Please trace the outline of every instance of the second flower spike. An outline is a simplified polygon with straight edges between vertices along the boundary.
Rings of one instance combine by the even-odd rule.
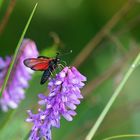
[[[14,109],[18,107],[18,105],[25,97],[24,93],[24,89],[28,87],[28,82],[31,78],[31,73],[32,75],[33,71],[25,67],[23,63],[23,60],[32,56],[37,57],[38,55],[38,51],[36,47],[36,44],[32,41],[28,39],[24,39],[21,45],[16,61],[14,65],[14,67],[11,72],[10,75],[8,82],[1,98],[0,99],[0,108],[4,111],[8,111],[8,108],[10,108]],[[3,63],[0,63],[0,78],[1,76],[0,83],[0,88],[1,88],[8,69],[11,61],[11,57],[7,57],[4,61],[1,57],[0,61]]]

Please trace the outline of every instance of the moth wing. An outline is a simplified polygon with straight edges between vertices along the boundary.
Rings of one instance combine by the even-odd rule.
[[[29,58],[24,60],[24,65],[32,69],[32,70],[39,71],[43,71],[48,69],[49,67],[49,62],[53,59],[49,58],[46,58],[41,57],[37,58]]]
[[[45,70],[41,78],[40,84],[42,85],[43,84],[48,80],[51,74],[51,72],[49,68],[46,70]]]

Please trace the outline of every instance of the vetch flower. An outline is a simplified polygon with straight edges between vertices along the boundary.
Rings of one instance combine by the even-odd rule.
[[[7,72],[7,70],[9,66],[11,61],[11,57],[7,56],[5,59],[4,61],[4,59],[0,57],[0,90],[1,88],[1,87],[3,83],[5,76]]]
[[[36,57],[38,56],[38,52],[36,46],[34,42],[28,39],[24,39],[22,43],[16,60],[14,66],[13,70],[12,70],[6,87],[3,93],[1,98],[0,99],[0,108],[4,111],[8,111],[8,108],[12,108],[13,109],[17,108],[19,103],[25,98],[24,91],[24,89],[28,87],[28,80],[32,79],[31,78],[31,73],[32,75],[33,71],[25,67],[23,63],[23,60],[30,57]],[[0,58],[0,88],[1,90],[2,85],[8,69],[11,61],[11,57],[6,57],[6,60],[2,60],[4,59]]]
[[[29,139],[32,140],[41,140],[39,139],[44,138],[47,140],[51,140],[51,131],[52,127],[60,128],[60,120],[62,115],[67,121],[72,121],[74,116],[76,115],[75,109],[80,103],[80,99],[84,98],[81,94],[80,90],[84,85],[83,81],[86,81],[86,77],[81,74],[80,73],[75,67],[65,67],[60,73],[56,75],[56,77],[50,80],[48,84],[49,93],[47,97],[43,94],[39,94],[40,99],[39,104],[45,109],[40,109],[38,110],[38,114],[33,114],[29,109],[28,112],[29,116],[26,120],[27,122],[31,122],[34,124],[33,125]]]

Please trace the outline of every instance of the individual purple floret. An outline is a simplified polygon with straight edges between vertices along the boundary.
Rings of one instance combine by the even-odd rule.
[[[49,95],[48,96],[42,95],[44,94],[39,94],[39,98],[40,98],[39,104],[45,108],[46,109],[39,109],[38,114],[34,114],[29,110],[28,109],[29,119],[28,117],[26,121],[29,122],[31,122],[35,125],[33,125],[29,139],[32,140],[39,140],[42,138],[46,139],[47,140],[51,140],[51,131],[52,127],[60,128],[60,120],[62,115],[67,121],[72,121],[74,116],[76,115],[75,108],[76,110],[76,106],[80,104],[80,99],[84,98],[83,97],[81,94],[80,90],[84,85],[83,81],[86,81],[86,77],[80,74],[76,68],[74,67],[68,68],[70,67],[65,67],[60,73],[56,75],[56,77],[50,80],[48,84],[49,91]]]
[[[34,42],[28,39],[24,39],[22,43],[13,69],[11,72],[7,85],[3,93],[1,98],[0,99],[0,108],[4,111],[8,111],[8,108],[12,108],[13,109],[17,108],[19,103],[23,100],[25,96],[24,93],[25,92],[24,89],[28,87],[28,80],[31,79],[31,75],[33,72],[33,71],[29,69],[24,66],[23,61],[24,60],[27,58],[33,57],[37,57],[38,56],[38,52],[36,46]],[[4,61],[1,57],[0,60],[0,89],[1,89],[3,82],[10,64],[11,60],[10,56],[9,58],[8,56]]]

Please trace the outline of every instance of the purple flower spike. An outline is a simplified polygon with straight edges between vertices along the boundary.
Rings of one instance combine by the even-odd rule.
[[[60,128],[60,120],[62,115],[67,121],[72,121],[74,116],[76,115],[75,108],[76,110],[76,106],[80,104],[80,99],[84,98],[83,97],[81,94],[80,89],[81,88],[84,86],[84,83],[82,82],[86,81],[86,77],[79,73],[77,69],[74,67],[68,68],[70,67],[65,67],[60,73],[56,75],[56,77],[50,80],[48,84],[48,87],[50,92],[48,96],[42,95],[44,94],[39,94],[40,101],[38,103],[46,108],[42,110],[40,109],[39,108],[38,114],[34,114],[30,111],[28,111],[29,117],[26,121],[28,122],[32,122],[34,124],[29,138],[31,140],[39,140],[42,138],[46,139],[47,140],[51,140],[51,131],[52,127]]]
[[[36,46],[34,42],[28,39],[24,39],[22,43],[15,63],[14,66],[13,70],[12,70],[6,87],[1,98],[0,99],[0,108],[4,111],[8,111],[8,108],[12,108],[13,109],[17,108],[19,103],[25,98],[24,91],[24,89],[28,87],[28,80],[32,79],[31,78],[31,73],[32,75],[33,71],[24,66],[23,61],[27,58],[33,57],[37,57],[38,56],[38,52]],[[1,57],[0,60],[0,89],[1,89],[3,82],[10,64],[11,60],[10,56],[9,58],[8,56],[4,61]]]

